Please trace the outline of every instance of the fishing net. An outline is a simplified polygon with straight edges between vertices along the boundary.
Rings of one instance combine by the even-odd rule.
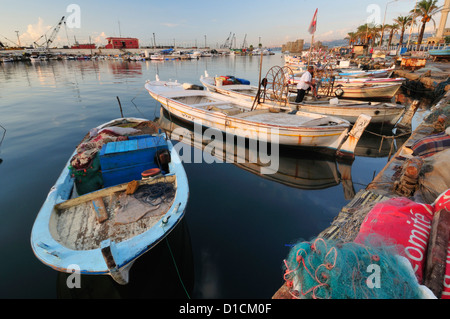
[[[125,192],[119,196],[118,202],[115,211],[115,216],[114,218],[115,224],[128,224],[139,220],[145,217],[156,217],[165,213],[170,207],[175,196],[176,191],[175,186],[171,183],[159,182],[154,184],[142,185],[132,194],[128,194]]]
[[[159,182],[159,183],[144,185],[140,186],[136,192],[134,193],[134,197],[144,203],[154,206],[161,204],[163,202],[171,202],[175,194],[175,186],[171,183]]]
[[[410,265],[406,259],[398,255],[398,248],[393,245],[380,245],[377,238],[372,238],[364,245],[351,242],[347,243],[336,242],[332,240],[328,240],[318,237],[314,241],[297,243],[291,250],[285,262],[285,273],[284,278],[293,298],[306,299],[414,299],[423,298],[423,294]]]

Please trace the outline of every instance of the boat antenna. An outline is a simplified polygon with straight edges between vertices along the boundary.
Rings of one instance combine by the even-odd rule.
[[[253,103],[251,110],[253,110],[255,106],[255,103],[258,102],[257,104],[259,104],[260,89],[261,85],[261,79],[262,65],[263,57],[263,53],[261,50],[260,59],[259,75],[258,84],[258,90],[254,100]]]
[[[123,114],[122,108],[120,100],[118,96],[116,96],[116,97],[118,101],[119,106],[122,119],[124,117]]]

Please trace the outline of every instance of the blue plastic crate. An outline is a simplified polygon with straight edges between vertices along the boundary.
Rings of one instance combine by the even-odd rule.
[[[103,178],[104,186],[107,187],[127,182],[141,178],[141,172],[151,168],[158,167],[154,160],[157,150],[168,148],[167,143],[163,136],[151,136],[145,135],[134,137],[125,141],[111,142],[104,145],[100,152],[100,164]]]

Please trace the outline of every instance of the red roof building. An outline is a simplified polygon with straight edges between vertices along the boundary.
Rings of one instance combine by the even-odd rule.
[[[94,44],[78,44],[71,46],[71,49],[96,49],[96,45]]]
[[[108,43],[105,47],[107,49],[132,49],[139,48],[139,40],[136,38],[122,38],[110,37],[105,39],[109,42]]]

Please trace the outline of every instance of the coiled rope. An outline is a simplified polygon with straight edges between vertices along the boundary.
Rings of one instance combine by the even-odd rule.
[[[175,193],[175,189],[173,183],[159,182],[158,183],[152,184],[141,185],[138,189],[134,194],[134,197],[139,200],[150,205],[155,206],[159,205],[164,202],[169,202],[174,197]]]

